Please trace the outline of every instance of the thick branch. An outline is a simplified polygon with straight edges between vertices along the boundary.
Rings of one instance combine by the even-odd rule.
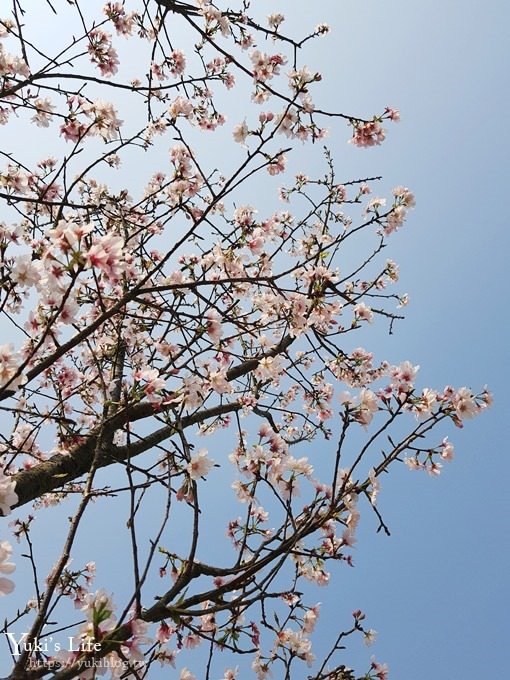
[[[89,471],[98,441],[99,432],[102,432],[103,442],[107,442],[114,432],[127,424],[152,416],[155,412],[153,404],[143,402],[120,410],[87,435],[87,440],[79,444],[66,455],[58,454],[46,461],[26,470],[21,471],[13,476],[18,502],[15,507],[20,507],[77,479]],[[115,463],[121,463],[150,449],[174,434],[177,430],[201,423],[210,418],[240,410],[243,406],[237,401],[200,410],[193,414],[178,418],[172,423],[157,430],[141,440],[128,446],[119,447],[109,444],[103,447],[97,468],[106,467]],[[285,352],[295,339],[287,335],[272,349],[264,353],[258,358],[249,359],[230,369],[227,373],[227,380],[231,382],[255,370],[262,358],[276,356]]]
[[[13,476],[16,486],[16,493],[18,497],[18,502],[15,507],[19,507],[45,494],[51,492],[80,477],[88,472],[93,460],[95,448],[97,444],[98,433],[94,432],[89,435],[86,442],[77,446],[67,455],[57,454],[47,461],[27,470],[23,470]],[[184,417],[165,427],[158,430],[134,445],[118,447],[111,444],[101,452],[97,467],[102,468],[117,463],[121,463],[148,450],[170,436],[179,429],[183,429],[202,422],[209,418],[242,409],[241,403],[234,402],[205,409]],[[152,415],[155,411],[151,405],[141,404],[144,408],[137,411],[138,420],[144,415],[149,405]],[[118,428],[112,423],[117,419],[111,418],[103,429],[111,432]],[[125,413],[125,409],[121,414],[115,414],[120,416]]]

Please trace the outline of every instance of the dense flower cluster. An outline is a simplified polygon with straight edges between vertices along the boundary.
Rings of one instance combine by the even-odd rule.
[[[375,193],[377,179],[339,180],[329,151],[324,151],[325,172],[291,174],[294,145],[326,138],[325,120],[344,120],[354,147],[379,146],[386,138],[385,122],[398,122],[400,112],[388,107],[374,117],[324,111],[315,98],[322,74],[301,61],[301,47],[330,30],[321,22],[299,41],[284,33],[286,16],[276,11],[260,21],[248,14],[248,2],[226,11],[205,0],[186,2],[159,0],[153,3],[107,2],[99,16],[85,3],[70,3],[47,54],[39,47],[33,12],[14,3],[13,18],[0,21],[0,124],[13,126],[12,146],[0,169],[0,312],[6,340],[0,347],[0,398],[6,422],[1,434],[0,512],[4,517],[34,501],[37,515],[17,516],[9,526],[32,566],[34,584],[27,603],[13,605],[5,619],[26,624],[28,647],[15,661],[14,679],[32,670],[41,678],[60,663],[66,678],[91,678],[110,670],[113,677],[148,677],[153,668],[173,668],[180,680],[214,677],[231,680],[250,674],[260,680],[318,671],[312,637],[321,612],[311,589],[332,582],[337,564],[351,565],[361,512],[374,512],[384,527],[379,504],[382,478],[398,462],[436,477],[455,452],[449,438],[434,439],[434,427],[448,421],[459,427],[491,404],[490,394],[465,388],[422,388],[415,363],[378,360],[363,346],[378,323],[396,324],[408,297],[398,292],[399,265],[381,255],[414,206],[414,194],[398,185],[387,199]],[[54,567],[39,582],[37,519],[61,503],[68,522],[46,551],[54,550]],[[92,507],[98,508],[111,536],[96,554],[76,562],[76,543]],[[31,646],[51,625],[70,632],[73,648],[40,654]],[[367,646],[376,640],[359,609],[341,638],[359,634]],[[25,148],[21,125],[34,126],[43,141],[55,135],[49,151]],[[110,584],[101,562],[112,550],[129,576]],[[342,665],[335,645],[319,677],[355,677]],[[0,574],[13,573],[11,543],[0,541]],[[365,677],[385,680],[388,668],[372,659]],[[206,669],[192,654],[199,645],[212,651]],[[15,584],[0,576],[0,595],[10,595]],[[222,148],[228,138],[234,142],[228,155]],[[385,434],[399,418],[395,436]],[[81,621],[68,613],[72,601]]]

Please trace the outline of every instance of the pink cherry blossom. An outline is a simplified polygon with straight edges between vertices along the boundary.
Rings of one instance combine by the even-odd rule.
[[[18,501],[18,497],[15,491],[15,483],[11,477],[5,474],[4,469],[0,467],[0,511],[3,516],[9,515],[11,513],[11,509],[15,506]]]
[[[233,130],[233,135],[234,141],[243,145],[244,145],[247,137],[249,133],[249,129],[245,120],[241,123],[236,125]]]
[[[9,561],[12,553],[12,546],[6,541],[0,541],[0,573],[5,574],[11,574],[15,569],[15,565]],[[14,584],[12,580],[0,576],[0,596],[10,594],[14,589]]]
[[[286,157],[281,154],[275,158],[271,160],[267,167],[268,173],[273,176],[284,172],[286,164]]]
[[[21,287],[31,287],[38,283],[41,276],[40,267],[38,262],[34,262],[29,255],[22,255],[16,258],[14,265],[11,271],[11,279]]]
[[[404,361],[397,367],[393,367],[391,371],[392,379],[392,384],[398,387],[403,392],[410,392],[413,388],[415,379],[420,366],[414,366],[408,361]]]
[[[211,339],[214,343],[218,343],[221,338],[223,334],[220,315],[216,310],[212,309],[207,313],[206,320],[207,318],[207,333]]]
[[[119,61],[117,53],[111,43],[111,35],[100,28],[94,28],[89,32],[88,37],[89,43],[88,50],[92,63],[96,65],[103,76],[110,76],[117,73]]]
[[[186,467],[188,473],[191,479],[196,480],[206,476],[214,465],[214,460],[208,458],[208,451],[202,447],[195,455],[191,456],[191,460]]]
[[[10,344],[8,345],[0,345],[0,387],[8,385],[10,390],[17,390],[26,380],[25,376],[21,375],[17,375],[20,362],[20,359],[18,355],[14,350],[14,346]]]
[[[131,36],[135,28],[135,21],[139,15],[135,12],[126,12],[122,4],[118,2],[107,2],[103,9],[104,14],[114,23],[118,35]]]
[[[176,118],[181,115],[189,120],[190,120],[193,112],[193,104],[192,100],[186,98],[179,95],[172,103],[169,107],[168,112],[171,118]]]
[[[478,412],[479,408],[475,401],[472,391],[466,387],[461,387],[455,394],[452,399],[452,404],[453,404],[457,415],[461,420],[473,418]]]
[[[354,312],[357,319],[366,321],[371,324],[373,320],[373,313],[370,307],[363,303],[359,303],[354,306]]]
[[[451,461],[454,456],[454,445],[448,441],[448,438],[444,438],[441,445],[441,450],[440,454],[442,459],[446,461]]]
[[[303,631],[306,633],[310,633],[314,630],[318,620],[320,611],[320,604],[316,604],[315,606],[311,608],[306,611],[303,617]]]
[[[117,280],[121,273],[124,265],[123,258],[123,253],[124,241],[121,237],[111,234],[102,237],[90,247],[85,256],[87,264],[92,267],[101,269],[107,278]]]
[[[371,629],[370,629],[364,632],[364,634],[363,641],[366,646],[370,646],[374,643],[377,634],[375,630]]]
[[[98,135],[106,141],[110,141],[117,138],[119,130],[124,122],[118,118],[116,111],[112,103],[106,102],[100,99],[98,99],[91,104],[84,107],[84,111],[93,122],[88,134]]]
[[[373,659],[372,658],[371,667],[374,673],[374,677],[378,680],[388,680],[388,668],[386,664],[380,664]]]
[[[374,120],[369,122],[360,122],[354,121],[354,127],[353,136],[349,142],[358,147],[365,148],[379,145],[385,140],[385,132],[378,120]]]
[[[286,59],[282,54],[269,55],[256,49],[250,56],[253,67],[253,76],[255,80],[263,82],[271,79],[280,73],[280,66],[286,63]]]
[[[39,98],[35,100],[34,105],[36,112],[31,120],[39,127],[43,127],[45,128],[49,126],[55,107],[50,99],[47,97],[43,99]]]

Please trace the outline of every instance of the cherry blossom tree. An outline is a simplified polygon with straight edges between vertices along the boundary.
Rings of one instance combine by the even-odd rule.
[[[320,72],[308,65],[308,47],[329,34],[323,22],[301,37],[286,31],[283,14],[262,15],[248,0],[218,5],[205,1],[140,0],[125,4],[53,0],[29,4],[13,0],[0,19],[0,122],[6,139],[0,169],[1,314],[6,343],[0,347],[1,451],[0,466],[0,590],[10,679],[119,677],[236,678],[386,679],[387,666],[371,658],[364,669],[350,670],[346,643],[357,634],[368,644],[375,638],[361,611],[347,612],[326,656],[315,658],[313,630],[321,623],[316,591],[349,564],[360,512],[375,513],[380,530],[388,531],[376,500],[382,476],[399,464],[437,476],[454,452],[443,425],[460,426],[491,403],[489,393],[464,387],[432,389],[417,386],[418,365],[384,362],[359,345],[377,323],[392,332],[408,297],[395,291],[400,269],[383,251],[414,205],[413,193],[401,185],[384,199],[376,194],[379,177],[339,178],[325,140],[329,125],[334,139],[362,148],[380,145],[399,111],[387,107],[373,115],[329,110],[320,106]],[[86,518],[99,511],[123,541],[121,601],[112,598],[112,576],[101,561],[108,538],[98,525],[92,532]],[[321,148],[323,169],[310,176],[304,172],[314,144]],[[49,541],[40,539],[47,522],[60,526]],[[22,563],[29,566],[30,583],[16,580]],[[297,150],[302,173],[287,170]],[[231,515],[225,524],[218,525],[218,505]]]

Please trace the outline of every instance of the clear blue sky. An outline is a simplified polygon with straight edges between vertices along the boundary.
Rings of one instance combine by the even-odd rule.
[[[392,337],[381,337],[377,350],[421,364],[420,379],[439,388],[448,383],[478,387],[488,383],[495,396],[495,406],[463,430],[450,432],[457,449],[456,459],[437,480],[403,470],[385,483],[379,504],[392,531],[391,539],[374,533],[368,522],[355,550],[356,570],[335,582],[338,608],[356,603],[369,614],[370,624],[380,632],[373,650],[378,659],[386,661],[394,680],[502,677],[507,666],[510,556],[507,482],[510,472],[507,432],[510,334],[505,303],[510,242],[506,200],[510,167],[508,121],[510,106],[508,79],[510,13],[508,3],[496,0],[488,3],[432,0],[427,3],[394,1],[327,2],[337,53],[326,77],[333,103],[373,111],[390,104],[401,109],[402,122],[390,129],[386,145],[362,155],[349,153],[345,167],[383,174],[389,187],[403,182],[417,193],[417,208],[391,245],[391,255],[401,265],[401,284],[411,297],[406,320]],[[337,160],[346,153],[340,145]]]

